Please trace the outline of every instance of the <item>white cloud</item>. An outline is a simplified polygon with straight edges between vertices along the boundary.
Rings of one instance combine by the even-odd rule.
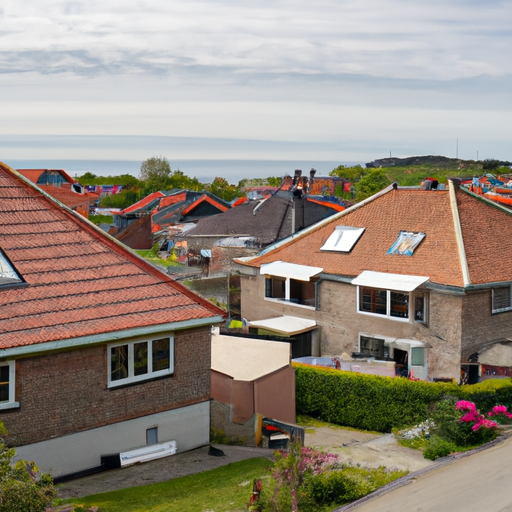
[[[512,107],[508,84],[512,71],[510,58],[512,10],[507,2],[387,0],[251,1],[141,0],[38,0],[20,1],[4,0],[0,12],[0,89],[0,134],[58,134],[133,135],[289,141],[302,142],[305,154],[335,158],[341,151],[354,156],[345,141],[358,148],[369,147],[357,141],[372,141],[376,148],[394,145],[423,148],[422,141],[453,141],[458,137],[470,140],[505,141],[512,136],[508,121]],[[238,158],[244,151],[223,146],[224,153]],[[305,147],[306,143],[330,142],[336,146]],[[300,151],[300,146],[283,146],[283,152]],[[503,141],[501,158],[507,158],[508,146]],[[182,154],[198,153],[198,148],[186,148]],[[117,146],[112,156],[128,150]],[[276,158],[278,148],[267,146]],[[261,155],[260,146],[249,153]],[[213,145],[202,154],[213,154]]]

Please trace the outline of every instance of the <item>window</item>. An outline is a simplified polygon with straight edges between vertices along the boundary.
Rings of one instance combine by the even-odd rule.
[[[160,338],[162,339],[140,341],[110,345],[108,350],[109,378],[109,387],[117,386],[149,379],[160,376],[172,374],[174,370],[174,341],[172,337]]]
[[[157,444],[158,442],[158,427],[151,427],[153,428],[146,429],[146,444],[149,445]]]
[[[360,336],[360,353],[365,356],[369,357],[373,357],[377,359],[381,359],[388,356],[384,354],[385,350],[384,344],[385,340],[366,336]]]
[[[511,290],[510,285],[506,287],[496,288],[492,290],[492,313],[498,313],[506,311],[512,310],[511,295]]]
[[[428,323],[428,297],[425,293],[424,295],[418,295],[414,297],[414,321],[420,323]]]
[[[404,293],[366,287],[358,287],[359,295],[359,312],[374,314],[403,319],[409,319],[409,294]]]
[[[401,255],[412,256],[414,251],[419,244],[423,239],[425,237],[425,233],[419,232],[417,233],[405,231],[400,231],[397,239],[396,240],[387,252],[387,254],[394,254]]]
[[[424,348],[418,347],[413,347],[415,348],[411,348],[411,365],[414,366],[423,366],[424,364]]]
[[[0,248],[0,285],[15,284],[24,282],[4,252]]]
[[[359,228],[347,226],[336,226],[335,230],[329,237],[325,243],[320,249],[322,251],[350,252],[365,230],[365,228]]]
[[[4,362],[0,362],[0,409],[5,409],[19,406],[19,402],[15,402],[15,361],[8,361]]]
[[[311,281],[304,281],[291,278],[284,278],[272,276],[265,279],[265,298],[285,301],[293,304],[297,304],[314,307],[315,305],[315,283]]]

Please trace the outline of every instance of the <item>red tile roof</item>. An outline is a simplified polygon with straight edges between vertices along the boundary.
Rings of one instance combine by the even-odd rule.
[[[213,318],[223,314],[221,310],[173,280],[106,235],[86,220],[66,208],[62,208],[7,166],[0,163],[0,246],[27,283],[27,286],[0,288],[0,349],[16,347],[87,336],[91,336],[182,321]]]
[[[325,273],[353,277],[365,270],[412,275],[428,276],[431,282],[447,285],[464,286],[463,265],[459,251],[458,240],[462,240],[469,272],[469,284],[478,284],[511,280],[510,265],[505,255],[512,253],[512,214],[490,202],[461,189],[455,188],[457,206],[453,212],[449,190],[400,189],[390,190],[312,227],[274,249],[247,262],[247,265],[258,267],[262,264],[280,260],[298,264],[321,267]],[[350,253],[319,251],[338,224],[366,229]],[[401,230],[426,233],[425,237],[412,256],[386,254]],[[458,238],[454,220],[459,216],[462,236]]]

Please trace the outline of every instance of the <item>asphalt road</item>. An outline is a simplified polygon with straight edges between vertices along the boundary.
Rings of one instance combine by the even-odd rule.
[[[338,509],[337,512],[491,512],[512,512],[512,437],[506,437],[489,447],[477,450],[471,453],[452,456],[430,467],[407,476],[399,483],[380,490],[367,498]]]

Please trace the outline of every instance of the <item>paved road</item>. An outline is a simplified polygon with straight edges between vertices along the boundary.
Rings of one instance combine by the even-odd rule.
[[[462,455],[440,463],[440,464],[405,477],[408,484],[380,490],[370,497],[337,509],[337,512],[480,512],[512,512],[512,437],[508,437],[492,446],[466,456]]]

